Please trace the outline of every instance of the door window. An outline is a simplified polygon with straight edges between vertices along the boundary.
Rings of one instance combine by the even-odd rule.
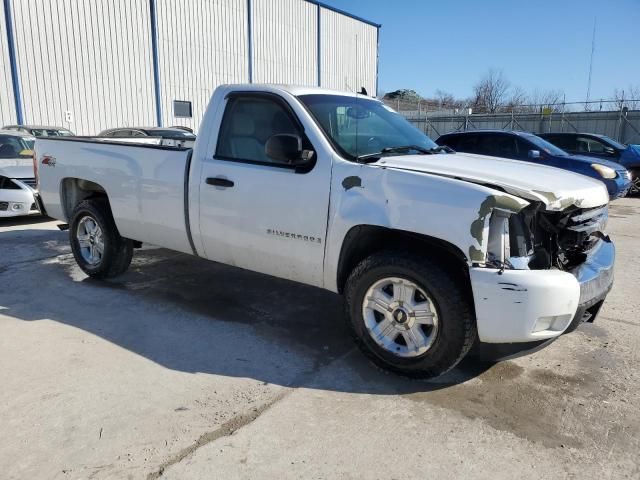
[[[267,157],[265,147],[268,139],[277,134],[292,134],[304,137],[291,115],[280,102],[267,97],[251,96],[243,97],[239,96],[229,100],[223,118],[216,153],[216,158],[229,160],[244,161],[283,166],[290,166],[287,164]]]
[[[603,143],[594,139],[585,137],[577,137],[577,151],[583,153],[608,154]]]
[[[576,137],[569,135],[561,135],[559,136],[548,136],[544,137],[546,140],[560,148],[567,151],[577,151],[576,141]]]
[[[495,134],[481,135],[478,149],[478,153],[506,158],[517,158],[518,154],[516,143],[516,139],[507,135]]]

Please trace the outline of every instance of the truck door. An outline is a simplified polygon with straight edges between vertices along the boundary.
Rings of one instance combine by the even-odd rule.
[[[227,99],[214,156],[203,160],[200,193],[200,233],[206,255],[209,259],[272,275],[318,286],[322,284],[331,169],[331,157],[323,158],[309,141],[298,118],[285,100],[273,93],[236,93]],[[266,155],[265,148],[268,139],[279,134],[299,135],[306,150],[312,150],[315,161],[308,168],[300,170],[287,163],[275,160]]]

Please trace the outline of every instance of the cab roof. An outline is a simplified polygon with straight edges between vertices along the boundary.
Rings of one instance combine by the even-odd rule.
[[[227,84],[222,86],[231,91],[270,91],[276,93],[281,92],[285,92],[295,96],[318,94],[321,95],[336,95],[363,98],[379,101],[374,97],[356,92],[351,92],[320,87],[315,87],[299,85],[271,84],[265,84],[253,83],[251,84]]]

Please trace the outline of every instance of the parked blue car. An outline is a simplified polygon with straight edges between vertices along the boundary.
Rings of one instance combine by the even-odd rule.
[[[640,145],[628,145],[622,144],[606,136],[602,135],[586,133],[566,133],[550,133],[540,134],[539,136],[571,154],[583,155],[607,159],[623,165],[630,172],[632,179],[632,185],[628,194],[635,195],[640,194]]]
[[[538,163],[563,169],[586,175],[601,180],[606,186],[611,200],[625,196],[631,185],[631,178],[629,172],[621,165],[605,159],[578,155],[572,155],[541,138],[531,133],[516,131],[488,130],[474,130],[476,131],[459,132],[442,135],[435,141],[440,145],[449,147],[457,151],[493,156]]]

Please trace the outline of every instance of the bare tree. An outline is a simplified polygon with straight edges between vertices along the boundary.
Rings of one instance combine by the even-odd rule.
[[[531,107],[529,111],[541,111],[549,108],[552,112],[560,112],[564,107],[564,99],[565,95],[563,91],[558,89],[540,90],[536,89],[530,96],[529,101]]]
[[[620,110],[626,106],[629,110],[635,110],[640,109],[640,85],[635,86],[630,86],[626,89],[615,89],[614,92],[613,97],[616,103],[615,104],[617,109]]]
[[[510,111],[519,111],[526,110],[526,106],[529,101],[528,97],[526,93],[522,88],[518,86],[514,86],[511,90],[507,101],[505,105],[505,110]]]
[[[438,89],[435,92],[435,99],[437,102],[439,107],[444,108],[452,108],[456,102],[455,97],[451,94],[442,90]]]
[[[510,85],[510,83],[507,79],[502,70],[490,69],[474,87],[474,110],[477,110],[492,113],[497,112],[501,106],[503,106],[506,100]]]

